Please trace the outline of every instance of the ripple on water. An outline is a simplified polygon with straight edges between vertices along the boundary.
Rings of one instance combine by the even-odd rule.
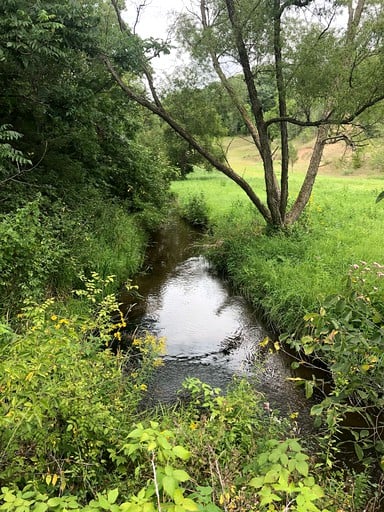
[[[264,393],[268,402],[284,414],[301,411],[307,412],[309,405],[302,392],[295,387],[294,383],[286,380],[290,375],[289,360],[281,353],[272,354],[266,349],[261,347],[260,342],[269,334],[256,317],[253,310],[243,297],[233,294],[225,282],[213,273],[207,259],[202,256],[189,258],[179,263],[170,271],[161,284],[148,292],[145,305],[145,311],[140,323],[141,329],[166,338],[166,353],[163,366],[156,371],[149,388],[148,396],[151,403],[162,402],[171,402],[175,400],[184,380],[188,377],[196,377],[214,387],[226,388],[232,381],[234,375],[245,376],[253,379],[258,390]]]

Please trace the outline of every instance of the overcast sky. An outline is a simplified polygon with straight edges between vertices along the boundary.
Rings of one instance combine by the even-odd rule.
[[[157,37],[165,37],[167,31],[167,27],[172,23],[172,11],[180,11],[185,5],[185,0],[126,0],[126,6],[128,19],[131,25],[136,18],[137,6],[146,3],[146,7],[141,12],[140,20],[136,28],[137,33],[143,37],[148,37],[152,36]]]
[[[146,3],[146,7],[141,12],[139,21],[136,27],[136,31],[141,37],[146,38],[151,37],[165,39],[169,28],[172,24],[174,11],[181,11],[185,5],[190,5],[190,0],[126,0],[126,10],[124,17],[132,28],[136,18],[137,6]],[[170,72],[176,67],[178,58],[174,50],[170,56],[163,56],[151,62],[157,71],[161,73],[165,72]]]

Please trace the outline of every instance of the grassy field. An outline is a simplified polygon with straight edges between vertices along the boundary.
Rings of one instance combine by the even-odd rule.
[[[207,205],[216,243],[213,257],[218,265],[225,270],[233,281],[255,304],[263,309],[274,326],[284,330],[291,330],[298,324],[305,312],[317,309],[325,296],[339,292],[343,289],[350,265],[363,261],[384,263],[384,202],[375,204],[375,199],[380,191],[384,189],[384,174],[368,168],[366,163],[359,169],[354,169],[350,158],[343,161],[342,148],[333,146],[325,156],[310,202],[301,221],[290,236],[283,235],[268,237],[263,234],[261,218],[251,205],[244,193],[233,183],[217,172],[208,173],[198,170],[188,176],[187,180],[173,183],[173,190],[178,196],[181,204],[186,204],[190,198],[202,194]],[[230,164],[251,183],[264,199],[265,196],[262,168],[248,141],[236,138],[229,146],[228,157]],[[290,188],[292,198],[300,186],[308,152],[307,143],[298,150],[299,157],[290,175]]]

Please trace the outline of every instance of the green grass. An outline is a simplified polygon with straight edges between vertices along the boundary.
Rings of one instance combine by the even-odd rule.
[[[265,312],[273,325],[280,329],[291,330],[297,326],[305,312],[317,309],[324,296],[342,292],[349,266],[361,260],[384,263],[384,203],[375,204],[375,199],[384,186],[383,176],[369,178],[322,176],[318,177],[310,203],[303,217],[290,236],[280,235],[269,237],[263,234],[261,217],[251,205],[245,194],[233,183],[217,172],[209,173],[198,170],[188,176],[187,180],[174,183],[173,189],[182,204],[195,194],[203,193],[207,204],[216,242],[212,255],[215,262],[228,273],[233,282],[245,295]],[[261,170],[253,170],[248,181],[265,197]],[[292,196],[299,188],[303,175],[298,172],[292,174],[290,182]]]

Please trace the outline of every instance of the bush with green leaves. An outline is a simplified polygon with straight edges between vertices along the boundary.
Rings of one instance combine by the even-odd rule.
[[[342,430],[352,431],[355,451],[361,461],[373,446],[381,456],[380,466],[384,469],[384,442],[381,435],[382,425],[382,412],[384,405],[384,392],[383,388],[384,372],[383,346],[384,338],[384,265],[375,262],[370,265],[363,261],[352,265],[349,271],[345,293],[331,296],[324,300],[318,312],[311,312],[304,316],[305,325],[300,337],[283,335],[281,339],[304,356],[304,360],[294,363],[295,367],[308,364],[308,359],[326,369],[320,381],[315,370],[312,381],[301,380],[306,384],[307,396],[311,395],[315,387],[328,385],[330,391],[320,403],[312,407],[312,413],[315,417],[318,426],[324,420],[328,431],[327,438],[339,437]],[[353,424],[345,424],[345,420],[352,415],[359,418],[357,430],[353,430]],[[329,453],[329,465],[333,453]],[[329,441],[328,446],[333,446]]]
[[[79,284],[78,274],[83,273],[89,276],[94,269],[103,277],[115,275],[115,289],[136,272],[141,265],[147,236],[133,215],[128,213],[122,204],[116,201],[109,202],[96,191],[92,191],[80,205],[70,207],[59,201],[52,203],[45,198],[40,197],[13,212],[0,216],[0,236],[3,241],[0,248],[0,301],[4,310],[18,311],[25,300],[30,299],[38,301],[55,294],[63,295]]]
[[[48,217],[42,214],[40,200],[36,200],[15,211],[0,218],[0,237],[2,241],[0,252],[0,293],[3,305],[16,305],[20,301],[27,298],[40,299],[46,290],[54,287],[59,280],[64,268],[70,267],[73,262],[70,249],[58,235],[58,231]]]
[[[118,306],[112,296],[104,296],[103,291],[108,283],[95,274],[81,293],[82,299],[90,305],[81,316],[60,314],[58,305],[51,299],[40,305],[30,304],[19,314],[19,327],[15,330],[5,323],[1,323],[0,362],[0,388],[2,392],[0,427],[0,482],[22,488],[32,481],[38,489],[49,493],[69,491],[80,497],[94,496],[117,477],[113,472],[115,465],[109,451],[123,444],[136,418],[137,406],[146,388],[146,380],[155,363],[160,346],[155,338],[148,335],[125,354],[118,351],[116,355],[108,348],[112,341],[121,339],[121,333],[126,325],[124,317],[112,324],[110,317],[118,311]]]
[[[295,424],[288,419],[283,419],[265,403],[263,395],[255,390],[248,380],[236,380],[224,396],[221,391],[195,378],[188,378],[183,385],[183,395],[187,394],[187,401],[178,408],[173,409],[168,421],[168,428],[176,433],[178,441],[192,453],[188,463],[188,471],[193,481],[199,481],[200,493],[206,491],[212,500],[216,509],[211,507],[203,510],[252,511],[282,511],[289,501],[291,510],[305,511],[304,504],[308,506],[307,510],[319,511],[325,509],[324,490],[319,479],[314,477],[312,462],[299,441],[293,437]]]
[[[208,226],[209,218],[209,209],[207,203],[203,194],[199,193],[188,197],[184,204],[181,207],[181,213],[182,217],[188,221],[191,225],[203,228],[205,228]]]

